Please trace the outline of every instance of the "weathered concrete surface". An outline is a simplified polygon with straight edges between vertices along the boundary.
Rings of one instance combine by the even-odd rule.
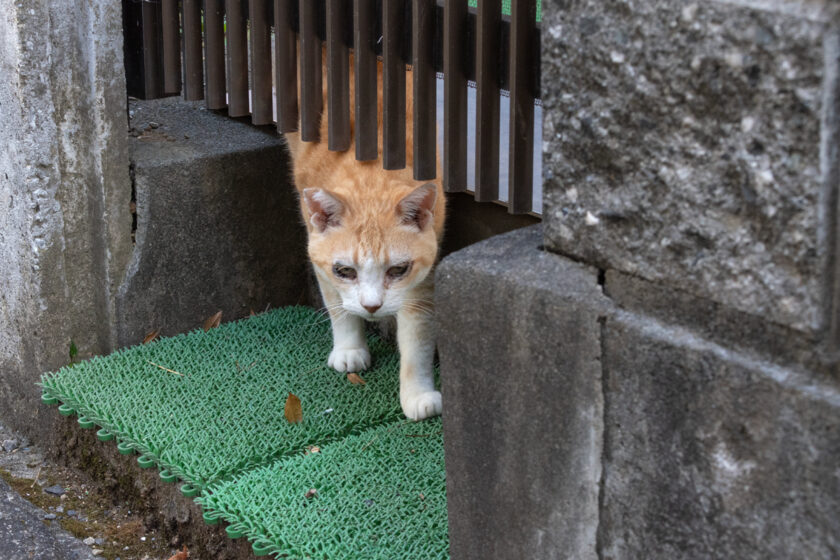
[[[53,415],[42,417],[35,384],[41,372],[67,364],[71,339],[79,350],[80,357],[110,350],[114,341],[113,296],[130,254],[130,183],[127,152],[125,90],[122,67],[121,9],[118,3],[103,0],[81,3],[66,0],[0,1],[0,134],[0,299],[0,411],[12,426],[45,441],[50,438]]]
[[[836,376],[832,357],[826,354],[817,336],[803,333],[703,297],[699,297],[667,285],[656,283],[614,270],[606,270],[605,275],[605,292],[619,308],[646,315],[672,325],[691,329],[700,336],[733,349],[762,356],[780,366],[803,369],[816,379],[830,380]]]
[[[602,559],[649,558],[830,559],[840,556],[840,479],[836,465],[840,452],[840,392],[835,384],[812,382],[807,375],[712,343],[687,330],[635,314],[619,312],[607,320],[604,337],[605,450],[599,544]]]
[[[819,242],[820,145],[825,22],[837,3],[770,1],[685,2],[674,0],[639,0],[617,2],[546,0],[543,5],[543,83],[546,246],[598,266],[634,274],[806,332],[819,329],[825,320],[821,299],[826,252]]]
[[[594,559],[602,435],[599,303],[602,299],[595,270],[539,250],[541,227],[536,226],[496,237],[455,253],[441,262],[436,275],[436,304],[440,325],[438,346],[441,360],[449,522],[452,558],[561,558]]]
[[[251,310],[308,302],[307,264],[304,229],[299,216],[297,196],[292,182],[287,153],[280,136],[213,113],[195,103],[171,100],[132,103],[132,126],[136,137],[131,140],[131,159],[134,171],[137,220],[136,243],[130,269],[117,297],[119,345],[138,344],[147,332],[160,327],[162,335],[171,335],[202,326],[202,321],[220,309],[225,321],[247,316]]]
[[[19,496],[4,480],[0,479],[0,557],[9,560],[25,559],[38,560],[92,560],[96,558],[88,547],[80,541],[56,526],[47,526],[42,519],[46,512],[34,506]]]
[[[602,294],[595,269],[538,249],[539,229],[530,228],[496,237],[448,256],[441,264],[436,277],[452,558],[599,558],[603,559],[668,558],[835,558],[840,552],[840,485],[836,462],[840,454],[840,385],[834,376],[812,368],[816,344],[778,325],[745,320],[739,311],[613,271],[602,274]],[[747,337],[734,337],[740,320]]]

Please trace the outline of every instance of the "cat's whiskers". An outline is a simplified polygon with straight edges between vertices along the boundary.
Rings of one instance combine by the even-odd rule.
[[[430,299],[417,298],[415,299],[409,299],[403,300],[402,305],[403,308],[409,311],[420,313],[429,316],[434,316],[434,308],[433,303]]]
[[[344,308],[342,303],[335,304],[327,305],[316,310],[318,317],[308,326],[316,326],[332,319],[340,319],[347,315],[347,310]]]

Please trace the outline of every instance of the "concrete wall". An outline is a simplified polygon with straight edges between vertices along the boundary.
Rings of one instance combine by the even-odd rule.
[[[178,100],[134,104],[130,121],[123,69],[121,5],[113,2],[34,1],[22,3],[2,0],[0,22],[0,123],[0,370],[0,418],[46,447],[59,444],[56,415],[39,404],[40,392],[35,384],[42,373],[69,364],[71,341],[81,359],[142,341],[144,334],[159,327],[164,336],[200,327],[205,318],[222,309],[225,322],[271,307],[311,301],[302,229],[285,146],[273,129],[261,130]]]
[[[130,191],[122,53],[120,5],[109,2],[34,1],[23,3],[4,0],[0,6],[0,65],[4,78],[0,82],[0,171],[0,377],[0,410],[14,427],[49,431],[38,419],[37,389],[33,384],[41,372],[68,363],[71,339],[83,356],[108,350],[114,342],[113,297],[130,254]]]
[[[438,298],[447,312],[440,314],[440,349],[445,409],[444,422],[453,558],[836,558],[840,553],[840,372],[838,368],[838,211],[840,22],[835,2],[770,0],[691,2],[671,0],[543,1],[544,227],[497,237],[448,256],[438,269]]]
[[[224,321],[238,319],[267,308],[309,303],[308,262],[305,250],[305,230],[299,215],[297,195],[292,183],[288,152],[273,127],[260,129],[204,109],[201,103],[186,103],[177,98],[132,103],[130,153],[133,173],[137,227],[133,255],[116,298],[118,342],[120,346],[138,344],[148,332],[159,328],[163,337],[200,327],[205,319],[221,309]]]

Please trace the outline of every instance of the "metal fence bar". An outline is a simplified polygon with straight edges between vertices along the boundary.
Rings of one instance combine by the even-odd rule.
[[[125,38],[125,63],[127,94],[142,99],[153,99],[161,96],[163,87],[162,65],[158,61],[160,54],[160,43],[159,38],[160,26],[158,10],[162,7],[158,4],[144,3],[140,4],[127,0],[123,0],[123,23]]]
[[[509,212],[531,212],[533,199],[535,100],[539,95],[539,28],[534,26],[537,0],[513,0],[510,20],[501,17],[501,0],[480,0],[475,17],[468,10],[468,0],[398,0],[352,0],[338,0],[308,1],[280,0],[123,0],[127,83],[130,94],[149,99],[175,93],[182,87],[186,100],[206,98],[208,109],[228,108],[231,117],[251,114],[254,124],[270,124],[276,111],[279,132],[300,131],[302,141],[319,141],[325,91],[327,100],[328,149],[347,151],[355,133],[356,160],[369,161],[379,158],[378,87],[382,87],[382,152],[384,169],[402,169],[411,158],[415,180],[426,181],[437,177],[437,71],[444,71],[443,181],[446,192],[466,191],[468,170],[467,107],[467,80],[476,80],[475,200],[491,201],[499,198],[499,171],[503,158],[508,160]],[[499,153],[500,88],[510,89],[509,152]],[[413,66],[413,130],[406,131],[406,63]],[[321,41],[327,37],[327,88],[323,89]],[[351,128],[350,107],[351,90],[354,94],[355,125]],[[275,66],[271,66],[272,24],[274,28]],[[382,76],[378,75],[377,55],[382,52]],[[353,54],[347,42],[351,25],[353,30]],[[351,59],[355,70],[351,88],[349,70]],[[182,52],[176,47],[183,36]]]
[[[436,149],[436,75],[434,65],[434,28],[435,0],[413,0],[412,27],[413,116],[413,171],[415,180],[433,180],[437,174]]]
[[[225,0],[226,21],[228,100],[228,114],[233,117],[247,116],[249,112],[247,36],[247,25],[246,14],[243,9],[243,2],[239,0]]]
[[[403,22],[405,6],[403,0],[383,0],[383,168],[387,170],[403,169],[406,165],[406,70],[401,56],[403,49]]]
[[[182,0],[183,11],[184,59],[185,78],[184,99],[189,100],[199,100],[204,98],[204,78],[203,69],[201,0]]]
[[[444,168],[443,185],[446,192],[459,192],[467,189],[467,77],[464,60],[466,48],[467,12],[467,0],[447,0],[444,10],[444,135],[443,162]]]
[[[292,8],[293,0],[275,0],[274,8],[275,34],[275,72],[277,120],[278,131],[282,133],[298,131],[297,53],[297,41],[292,24]]]
[[[477,19],[476,72],[477,93],[476,98],[476,142],[475,165],[475,199],[480,202],[497,200],[499,195],[499,174],[500,94],[498,68],[500,27],[501,21],[501,0],[482,0],[478,5]]]
[[[378,38],[375,37],[376,25],[376,0],[354,0],[353,7],[354,23],[354,81],[355,140],[356,160],[369,161],[378,159],[378,119],[377,62],[374,46]]]
[[[162,17],[161,26],[162,30],[163,64],[163,94],[168,95],[180,95],[182,85],[181,74],[180,18],[178,7],[178,0],[162,0],[161,6],[162,10]]]
[[[351,141],[349,95],[349,65],[348,58],[349,50],[343,39],[344,27],[350,14],[347,0],[327,0],[327,66],[328,96],[328,149],[334,151],[345,151],[349,149]]]
[[[221,109],[227,106],[226,96],[224,42],[224,0],[205,0],[204,5],[205,46],[206,104],[209,109]]]
[[[252,86],[251,91],[251,113],[252,123],[256,125],[264,125],[273,123],[272,75],[271,52],[271,17],[269,0],[249,0],[251,65]]]
[[[512,2],[510,48],[510,109],[509,198],[508,207],[510,213],[523,213],[530,212],[532,208],[533,172],[535,76],[533,61],[534,51],[533,31],[536,14],[535,0],[521,0]]]
[[[322,50],[321,41],[317,35],[317,1],[305,0],[300,3],[300,65],[301,87],[301,141],[320,141],[320,121],[323,104],[322,95]]]

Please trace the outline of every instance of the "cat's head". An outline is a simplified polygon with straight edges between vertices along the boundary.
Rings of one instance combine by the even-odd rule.
[[[342,191],[313,188],[303,189],[304,217],[308,220],[309,236],[309,256],[322,282],[327,281],[340,294],[343,308],[350,313],[369,319],[377,319],[394,314],[405,305],[423,308],[424,304],[411,295],[411,289],[427,277],[435,263],[438,247],[435,214],[438,193],[436,184],[430,183],[417,187],[392,183],[387,190],[367,191],[363,188]],[[437,204],[440,212],[443,204]]]

